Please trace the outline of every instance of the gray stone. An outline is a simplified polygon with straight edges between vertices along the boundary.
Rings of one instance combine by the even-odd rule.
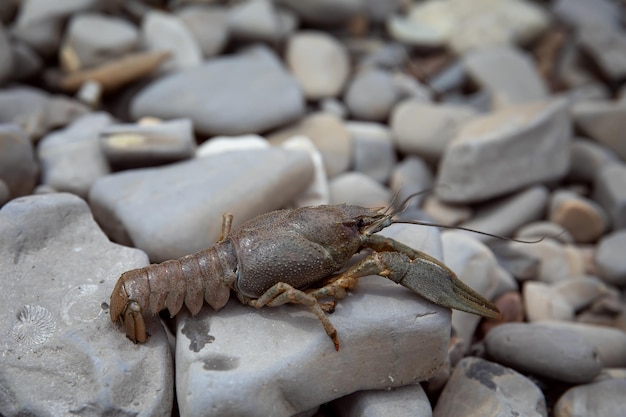
[[[60,58],[62,64],[66,70],[71,71],[92,67],[102,64],[113,58],[118,57],[135,49],[139,43],[139,32],[137,28],[126,20],[101,14],[91,13],[83,13],[72,16],[65,34],[65,39],[61,49]]]
[[[392,15],[387,20],[386,25],[387,31],[392,39],[412,47],[439,48],[444,46],[446,41],[446,35],[435,28],[431,28],[418,22],[404,16]]]
[[[102,178],[94,184],[89,195],[89,199],[94,215],[108,235],[115,241],[143,249],[153,262],[160,262],[196,252],[213,244],[221,234],[222,214],[229,211],[234,214],[233,227],[255,216],[284,206],[309,184],[313,174],[311,158],[305,152],[292,152],[276,149],[224,153],[172,164],[163,167],[132,170],[118,173]]]
[[[573,182],[579,182],[592,183],[596,173],[602,167],[608,163],[618,161],[616,154],[606,147],[598,143],[583,139],[574,139],[570,148],[571,161],[570,168],[566,178]]]
[[[100,134],[100,143],[104,153],[111,164],[127,166],[141,166],[156,165],[190,158],[195,154],[196,144],[191,119],[177,119],[155,124],[122,124],[112,125],[102,130]]]
[[[287,9],[292,10],[304,21],[316,25],[334,25],[344,23],[351,18],[357,15],[363,11],[363,0],[311,0],[307,1],[295,0],[278,0],[275,2],[287,8]]]
[[[472,229],[501,236],[510,236],[520,227],[528,223],[542,218],[544,214],[548,201],[548,190],[543,186],[535,186],[509,196],[498,199],[482,206],[476,210],[473,218],[461,224],[461,226]],[[472,234],[476,239],[484,241],[489,241],[494,238],[479,234]]]
[[[573,244],[574,240],[570,233],[560,225],[549,221],[535,221],[526,224],[516,231],[515,238],[525,240],[533,240],[542,239],[546,237],[549,237],[554,240],[563,244]]]
[[[37,182],[39,170],[32,143],[25,133],[18,126],[11,124],[0,124],[0,169],[0,177],[8,193],[7,200],[13,198],[23,196],[31,193]]]
[[[340,348],[337,353],[318,320],[305,307],[289,305],[256,310],[232,300],[217,314],[206,308],[193,318],[185,314],[177,316],[176,379],[179,405],[181,416],[214,416],[233,415],[286,417],[311,409],[323,403],[360,390],[385,389],[415,383],[432,377],[446,362],[450,331],[448,310],[426,301],[406,289],[380,277],[364,277],[348,297],[340,301],[330,319],[338,331]],[[416,248],[441,260],[440,242],[435,229]],[[409,225],[407,235],[414,236],[418,226]]]
[[[153,116],[167,119],[190,117],[197,132],[209,135],[234,135],[264,131],[286,124],[300,117],[304,111],[304,99],[296,81],[285,70],[276,56],[266,47],[257,47],[235,55],[222,57],[211,60],[196,68],[178,72],[157,80],[145,88],[133,99],[131,110],[134,117]]]
[[[401,0],[390,0],[386,1],[372,0],[364,0],[364,7],[368,17],[374,22],[378,23],[382,23],[403,5]]]
[[[521,251],[537,257],[541,260],[539,274],[536,278],[541,281],[549,283],[553,283],[565,280],[571,279],[571,277],[584,276],[586,264],[583,253],[578,247],[568,244],[564,244],[554,239],[550,236],[544,236],[542,240],[531,244],[525,243],[512,242],[511,244]]]
[[[597,23],[608,24],[616,27],[620,25],[620,16],[623,10],[619,3],[608,0],[596,0],[592,3],[587,0],[557,0],[551,4],[552,12],[558,19],[575,26],[582,26],[593,23]]]
[[[491,330],[485,339],[487,351],[496,361],[522,372],[527,372],[569,383],[584,383],[592,381],[600,372],[602,368],[602,363],[598,352],[592,343],[578,333],[563,327],[549,327],[536,324],[516,323],[508,323],[497,327]]]
[[[592,345],[596,350],[604,367],[607,368],[626,368],[626,333],[617,329],[608,327],[577,323],[569,323],[554,321],[546,321],[536,324],[540,326],[553,329],[565,329],[577,333]]]
[[[494,108],[499,109],[509,105],[527,103],[548,99],[548,90],[538,72],[530,55],[511,47],[495,47],[491,48],[481,48],[464,55],[463,62],[470,77],[474,80],[491,94]]]
[[[626,35],[621,27],[617,26],[608,25],[604,23],[594,22],[583,25],[578,31],[578,42],[580,47],[594,62],[608,80],[612,82],[622,82],[626,77]]]
[[[396,161],[396,156],[391,137],[391,131],[385,126],[377,123],[357,122],[347,122],[346,127],[352,136],[353,150],[353,161],[352,165],[354,170],[365,174],[382,184],[386,184],[390,177],[391,173]]]
[[[546,403],[542,392],[531,380],[509,368],[475,357],[468,357],[458,363],[448,383],[441,394],[433,413],[433,417],[476,417],[488,415],[501,416],[547,417]]]
[[[279,144],[294,136],[299,135],[308,137],[321,152],[328,177],[332,178],[346,171],[349,167],[353,151],[352,137],[345,125],[343,121],[336,116],[331,114],[318,112],[310,114],[299,122],[294,125],[280,130],[271,134],[267,139],[273,144]]]
[[[420,384],[412,384],[405,386],[396,388],[389,390],[377,390],[359,391],[350,395],[340,398],[332,403],[332,407],[337,413],[343,417],[432,417],[432,410],[429,399]]]
[[[607,226],[608,219],[602,208],[595,202],[568,190],[556,190],[551,195],[548,212],[548,219],[553,222],[561,226],[570,233],[576,243],[589,243],[594,242],[601,237]]]
[[[228,19],[228,23],[229,31],[233,38],[248,41],[258,41],[272,43],[277,42],[289,35],[295,29],[296,23],[295,18],[290,18],[291,15],[276,8],[272,1],[266,0],[250,0],[237,4],[230,9]]]
[[[594,258],[594,262],[602,279],[606,282],[620,287],[626,285],[626,258],[624,255],[624,248],[626,248],[626,230],[619,230],[603,237],[599,242]]]
[[[0,180],[0,208],[10,200],[10,191],[7,184],[1,179]]]
[[[386,70],[374,68],[367,68],[354,76],[352,80],[348,85],[344,99],[347,107],[354,118],[359,119],[373,121],[386,121],[389,114],[393,106],[399,98],[399,92],[396,87],[392,74]]]
[[[392,194],[390,190],[375,180],[365,174],[355,171],[351,171],[337,176],[329,181],[330,204],[341,204],[345,203],[355,205],[374,208],[388,206],[392,198]]]
[[[461,60],[456,59],[435,74],[429,77],[428,82],[429,87],[438,94],[441,94],[462,89],[463,85],[467,82],[467,77],[466,70]]]
[[[565,296],[555,290],[551,285],[538,281],[527,281],[523,287],[523,296],[524,308],[527,320],[532,323],[548,320],[573,321],[575,316],[575,310],[573,306]]]
[[[554,291],[565,298],[567,302],[575,311],[579,311],[584,308],[588,307],[590,304],[604,295],[608,294],[608,290],[605,284],[597,278],[592,276],[582,276],[578,277],[572,277],[571,279],[562,281],[555,283],[552,287]]]
[[[585,385],[581,385],[571,388],[562,395],[554,406],[554,417],[580,417],[584,416],[607,417],[618,417],[623,415],[624,411],[624,392],[626,392],[626,379],[610,379]]]
[[[15,64],[14,54],[11,45],[8,34],[5,29],[3,24],[0,21],[0,85],[7,84],[13,77],[14,70]]]
[[[445,263],[463,282],[488,299],[493,297],[498,288],[499,282],[499,268],[495,257],[488,247],[477,240],[470,237],[459,231],[444,231],[442,235],[443,250]],[[472,338],[481,317],[473,314],[454,310],[452,314],[452,325],[458,335],[465,341],[468,349],[471,343]]]
[[[626,127],[626,102],[612,101],[585,101],[583,102],[575,103],[571,110],[573,119],[577,127],[589,137],[605,145],[614,151],[624,160],[626,160],[626,143],[620,138]]]
[[[394,107],[390,122],[396,144],[399,150],[405,153],[415,154],[433,162],[439,161],[445,150],[458,133],[462,127],[476,117],[476,112],[470,108],[462,106],[446,105],[419,102],[414,100],[406,100]]]
[[[594,179],[592,198],[601,205],[609,216],[612,228],[617,229],[626,228],[626,165],[619,163],[615,163],[604,166],[598,170]]]
[[[557,100],[513,106],[475,119],[464,126],[446,149],[439,168],[436,193],[443,201],[461,203],[481,201],[517,190],[529,185],[556,180],[564,176],[569,169],[570,158],[571,124],[565,101]]]
[[[540,258],[529,253],[520,250],[509,243],[504,243],[494,240],[492,245],[488,245],[494,254],[499,265],[513,275],[517,280],[522,281],[534,279],[539,275]]]
[[[168,13],[156,10],[152,10],[143,18],[141,30],[143,42],[147,50],[154,51],[168,51],[171,55],[169,59],[158,69],[161,71],[170,71],[194,68],[198,66],[202,63],[202,52],[196,40],[187,27],[178,16]]]
[[[71,194],[49,194],[19,198],[4,206],[0,212],[0,250],[3,290],[0,294],[0,337],[3,341],[0,358],[0,383],[2,394],[0,412],[3,416],[96,414],[151,416],[170,416],[173,397],[173,368],[165,334],[158,320],[149,320],[148,327],[151,337],[145,346],[135,345],[125,338],[123,331],[110,321],[107,306],[111,292],[119,275],[126,270],[147,265],[147,257],[140,251],[111,243],[95,222],[85,202]]]
[[[42,178],[42,183],[53,187],[57,190],[71,192],[80,196],[86,198],[93,183],[110,172],[109,166],[105,156],[100,146],[99,135],[102,130],[115,122],[108,113],[98,112],[81,117],[64,129],[49,134],[40,141],[37,148],[37,154],[41,164]]]
[[[16,40],[12,43],[13,56],[14,58],[14,64],[13,79],[17,81],[28,80],[34,78],[41,72],[44,67],[44,63],[41,57],[28,45],[20,41]]]
[[[405,201],[410,195],[423,192],[427,190],[432,186],[433,180],[433,175],[431,170],[424,160],[416,156],[408,156],[394,167],[390,181],[390,187],[399,202]],[[415,207],[420,207],[425,195],[418,195],[410,201],[410,206]]]
[[[208,6],[200,4],[193,4],[185,7],[176,12],[178,16],[194,37],[203,54],[204,58],[212,57],[220,53],[226,45],[230,36],[228,28],[228,14],[226,9],[218,6]]]
[[[348,111],[344,103],[337,99],[333,97],[328,97],[320,100],[319,105],[319,110],[322,112],[331,114],[341,119],[347,119]]]
[[[327,97],[334,97],[340,94],[349,75],[349,57],[344,45],[331,35],[320,31],[302,31],[291,36],[286,46],[285,61],[302,88],[307,99],[315,100]]]

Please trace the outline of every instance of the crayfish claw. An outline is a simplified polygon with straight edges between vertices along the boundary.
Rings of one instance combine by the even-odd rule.
[[[140,305],[135,301],[130,300],[128,303],[124,312],[124,317],[123,321],[125,326],[127,338],[136,343],[145,343],[147,340],[147,334],[142,312]]]

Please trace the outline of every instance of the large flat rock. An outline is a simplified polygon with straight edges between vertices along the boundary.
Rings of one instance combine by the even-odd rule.
[[[0,279],[3,289],[0,293],[0,416],[114,415],[119,416],[169,416],[172,408],[173,390],[172,364],[164,332],[156,319],[149,322],[149,331],[152,336],[146,345],[134,345],[124,337],[124,332],[111,322],[106,304],[117,279],[123,271],[145,265],[148,259],[143,252],[111,243],[97,226],[84,200],[69,194],[49,194],[19,198],[10,202],[0,210]]]

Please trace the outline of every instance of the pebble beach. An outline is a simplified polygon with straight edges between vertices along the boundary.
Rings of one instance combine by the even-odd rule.
[[[283,417],[463,416],[616,417],[626,414],[626,6],[618,0],[168,0],[0,0],[0,284],[0,416]],[[206,303],[195,316],[185,307],[173,317],[166,311],[147,318],[148,342],[134,345],[110,316],[111,293],[122,272],[195,253],[216,243],[222,234],[222,214],[233,213],[233,230],[246,221],[273,210],[342,203],[374,208],[395,207],[400,218],[439,226],[397,223],[378,232],[445,263],[462,281],[498,306],[501,318],[489,319],[439,306],[381,276],[364,276],[328,316],[337,329],[340,345],[337,352],[315,315],[303,305],[255,308],[241,304],[234,293],[219,312]]]

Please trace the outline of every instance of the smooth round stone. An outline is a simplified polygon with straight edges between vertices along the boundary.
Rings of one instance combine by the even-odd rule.
[[[600,381],[585,385],[581,385],[571,388],[562,395],[554,406],[554,417],[572,417],[583,416],[606,417],[618,417],[624,415],[624,394],[626,391],[626,379],[612,379]]]
[[[568,172],[570,160],[571,122],[566,101],[555,100],[513,106],[476,118],[465,125],[447,147],[440,164],[437,183],[443,186],[436,188],[437,194],[442,200],[457,203],[477,202],[512,192],[528,186],[560,179]]]
[[[626,75],[626,37],[621,27],[616,27],[596,22],[579,27],[577,31],[577,39],[579,47],[584,52],[586,56],[592,60],[606,78],[612,82],[619,83]]]
[[[415,100],[406,100],[395,106],[391,116],[390,123],[398,149],[404,153],[415,154],[425,158],[429,161],[435,162],[440,159],[449,143],[453,140],[463,125],[475,118],[476,112],[468,107],[419,102]]]
[[[392,74],[386,70],[374,68],[368,68],[358,73],[348,85],[344,100],[349,111],[353,118],[372,121],[385,121],[390,113],[392,107],[399,97],[399,93],[396,88]]]
[[[589,137],[605,145],[614,151],[620,156],[622,160],[626,159],[626,142],[620,139],[622,134],[626,128],[626,102],[612,101],[585,101],[576,103],[572,108],[572,113],[573,119],[577,127]],[[624,41],[626,47],[626,36]]]
[[[607,226],[607,218],[602,208],[595,202],[570,191],[564,190],[557,190],[552,194],[549,208],[548,219],[553,222],[560,225],[569,232],[577,243],[588,243],[595,242],[602,234]]]
[[[617,155],[606,147],[599,143],[584,139],[578,138],[573,141],[570,148],[571,154],[571,159],[570,170],[567,175],[567,179],[573,182],[579,182],[592,183],[596,172],[603,166],[611,162],[619,161]]]
[[[183,71],[176,72],[156,80],[143,89],[131,102],[131,112],[134,118],[152,116],[164,119],[188,117],[193,121],[195,132],[210,135],[235,135],[265,131],[288,123],[300,117],[304,111],[304,99],[295,79],[288,74],[275,54],[267,48],[261,46],[248,49],[238,54],[220,57],[207,61],[198,67]]]
[[[360,391],[343,397],[333,402],[332,407],[337,413],[343,417],[389,417],[432,416],[432,411],[431,404],[422,387],[420,384],[410,384],[405,386],[393,389],[385,390],[374,390]]]
[[[433,48],[438,48],[444,46],[447,39],[446,34],[436,29],[424,25],[403,16],[393,15],[388,18],[386,22],[386,27],[390,37],[397,41],[410,46]]]
[[[424,199],[424,203],[422,207],[423,211],[431,217],[438,223],[443,225],[454,226],[471,219],[473,212],[470,206],[458,205],[451,205],[440,201],[435,195],[431,194]]]
[[[5,190],[8,194],[6,200],[17,197],[23,196],[31,193],[36,184],[39,171],[38,164],[30,138],[18,126],[10,124],[2,124],[0,127],[0,156],[0,178],[3,182]]]
[[[493,302],[499,310],[501,314],[501,318],[497,319],[485,318],[481,324],[479,331],[480,334],[484,335],[494,328],[504,323],[519,323],[524,321],[524,311],[521,294],[516,291],[509,291],[495,298]]]
[[[541,260],[539,274],[536,278],[537,280],[548,283],[554,283],[585,275],[586,260],[583,252],[573,245],[563,244],[549,237],[545,237],[544,239],[538,242],[528,243],[511,242],[516,248],[533,256],[537,257]]]
[[[399,9],[402,5],[402,0],[388,0],[384,1],[374,0],[365,0],[364,5],[365,11],[370,19],[374,22],[379,23],[383,22],[390,16]]]
[[[228,22],[229,32],[233,38],[247,41],[276,42],[283,38],[296,28],[296,17],[276,9],[273,2],[268,0],[253,0],[239,3],[232,7],[229,12]]]
[[[363,11],[363,0],[309,0],[305,1],[299,0],[276,0],[277,3],[294,12],[304,21],[317,26],[335,25],[344,23],[351,18],[356,16]]]
[[[198,4],[188,5],[176,12],[178,16],[194,37],[202,52],[204,58],[212,57],[219,54],[224,48],[229,40],[228,21],[228,13],[226,9],[218,6],[207,6]]]
[[[122,55],[136,48],[139,41],[139,34],[138,29],[126,20],[101,14],[91,13],[74,15],[71,19],[65,36],[65,40],[61,50],[61,63],[67,70],[74,71],[85,68],[93,67],[106,62],[111,59]]]
[[[547,221],[536,221],[527,224],[518,229],[515,235],[515,238],[523,240],[535,240],[549,237],[563,244],[573,244],[574,240],[570,233],[561,226],[555,223]]]
[[[10,191],[6,183],[1,179],[0,180],[0,207],[2,206],[10,200]]]
[[[343,102],[333,97],[329,97],[320,100],[319,105],[319,110],[322,112],[331,114],[341,119],[347,119],[348,111],[346,107]]]
[[[13,76],[16,81],[20,81],[32,79],[40,73],[44,67],[44,63],[42,57],[34,51],[35,50],[25,43],[15,39],[12,44],[14,59],[14,65]]]
[[[611,221],[611,227],[614,229],[626,228],[626,164],[620,163],[613,163],[602,167],[596,173],[593,185],[593,193],[592,198],[602,206],[609,217]]]
[[[389,184],[394,194],[397,195],[397,201],[402,202],[411,195],[428,190],[432,186],[433,176],[431,169],[424,160],[416,156],[407,156],[399,163],[394,167]],[[425,196],[425,193],[414,197],[410,202],[410,207],[419,207]]]
[[[554,284],[553,287],[554,291],[564,297],[574,310],[578,311],[579,310],[586,307],[603,295],[607,294],[608,290],[605,284],[600,280],[592,276],[585,276],[581,277],[574,277],[569,280],[565,280]]]
[[[515,323],[509,323],[494,328],[485,339],[488,354],[498,362],[522,372],[527,372],[564,382],[573,383],[584,383],[592,381],[602,371],[602,365],[598,352],[591,343],[574,331],[563,328],[550,328],[535,324]]]
[[[498,46],[500,47],[481,48],[466,54],[463,58],[463,64],[469,76],[481,86],[488,91],[492,99],[493,107],[497,109],[504,108],[509,105],[527,103],[548,99],[548,88],[538,72],[531,56],[514,47]]]
[[[518,248],[510,243],[504,243],[497,241],[491,241],[490,247],[496,257],[499,265],[507,271],[519,281],[525,281],[531,279],[536,279],[539,273],[540,262],[540,258],[529,253],[518,249]]]
[[[610,0],[598,0],[591,2],[584,0],[557,0],[552,3],[551,10],[554,15],[560,20],[574,26],[582,26],[597,22],[602,23],[616,27],[620,26],[620,17],[623,10],[618,3],[615,3]]]
[[[13,75],[14,65],[14,56],[8,34],[0,21],[0,85],[4,85],[10,81]]]
[[[171,53],[170,59],[161,66],[161,71],[171,71],[197,67],[201,64],[203,56],[200,48],[196,40],[187,27],[177,15],[154,10],[148,13],[143,19],[142,26],[142,33],[143,41],[147,49],[151,51],[167,51]]]
[[[392,196],[391,191],[373,179],[362,173],[356,172],[349,172],[337,176],[330,180],[329,186],[330,196],[330,204],[342,204],[344,203],[366,207],[377,208],[389,206]]]
[[[575,315],[574,307],[570,304],[567,298],[554,290],[549,284],[537,281],[527,281],[523,287],[523,299],[526,316],[529,322],[536,322],[544,320],[549,320],[572,321]]]
[[[626,247],[626,230],[620,230],[605,236],[600,240],[595,256],[594,261],[602,279],[606,282],[618,286],[622,286],[626,285],[626,258],[624,250]]]
[[[497,416],[512,416],[547,417],[547,412],[545,398],[539,387],[528,378],[510,368],[476,357],[466,357],[459,362],[443,390],[433,411],[433,417],[482,417],[486,415]]]
[[[328,177],[331,178],[345,172],[349,166],[352,154],[352,136],[341,119],[331,114],[323,113],[313,113],[306,117],[296,124],[274,133],[267,138],[272,144],[279,144],[294,136],[300,135],[308,137],[321,152]]]
[[[316,100],[326,97],[334,97],[340,94],[349,75],[349,58],[345,47],[336,39],[327,33],[319,31],[303,31],[292,35],[288,42],[285,53],[287,65],[302,87],[307,98],[311,100]]]
[[[347,122],[346,127],[352,136],[353,148],[353,161],[352,165],[354,170],[365,174],[382,184],[386,184],[391,175],[392,170],[395,165],[396,160],[396,156],[391,137],[391,131],[385,126],[377,123],[357,122]]]

